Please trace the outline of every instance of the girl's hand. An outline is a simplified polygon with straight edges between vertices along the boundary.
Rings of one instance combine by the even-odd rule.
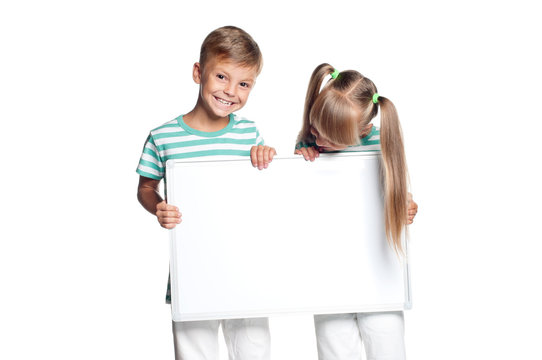
[[[319,151],[314,147],[303,147],[295,150],[295,154],[303,155],[304,159],[307,161],[313,161],[317,158],[319,157]]]
[[[410,193],[408,193],[408,215],[407,224],[412,224],[415,216],[416,216],[418,208],[418,207],[417,203],[414,202],[412,198],[412,194]]]
[[[260,170],[267,168],[269,164],[272,160],[276,153],[275,149],[271,147],[262,145],[252,147],[250,152],[251,160],[253,167],[257,167]]]
[[[161,202],[156,205],[156,209],[157,207],[156,213],[157,219],[161,226],[167,229],[172,229],[183,220],[181,218],[182,214],[179,211],[177,207],[168,204],[164,201]]]

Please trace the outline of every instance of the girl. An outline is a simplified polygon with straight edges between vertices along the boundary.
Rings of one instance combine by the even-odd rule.
[[[338,71],[328,64],[321,64],[314,70],[308,87],[303,118],[303,126],[298,137],[295,153],[304,155],[305,159],[313,161],[320,152],[381,150],[382,154],[386,234],[391,245],[398,253],[402,252],[401,235],[406,225],[411,223],[417,211],[417,204],[412,201],[407,189],[407,170],[400,125],[395,107],[390,100],[379,95],[373,82],[356,71]],[[319,360],[361,360],[362,338],[365,342],[367,359],[372,360],[380,359],[393,360],[405,359],[403,311],[366,313],[319,315],[314,316]],[[377,129],[370,122],[377,114],[380,107],[381,129]],[[322,81],[329,75],[333,77],[321,90]]]

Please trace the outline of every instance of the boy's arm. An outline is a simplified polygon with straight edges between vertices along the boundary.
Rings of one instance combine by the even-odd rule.
[[[162,227],[169,229],[173,228],[182,221],[181,217],[182,215],[177,207],[167,204],[159,194],[159,185],[160,181],[142,176],[140,176],[137,196],[139,201],[144,208],[152,214],[156,216],[158,221]]]

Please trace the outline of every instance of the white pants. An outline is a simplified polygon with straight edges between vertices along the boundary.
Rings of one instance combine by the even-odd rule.
[[[175,355],[175,360],[218,360],[218,329],[221,324],[230,360],[270,360],[270,338],[268,318],[253,318],[251,319],[213,320],[205,321],[197,321],[173,322],[173,328]]]
[[[382,312],[347,314],[315,315],[314,318],[319,360],[362,360],[362,339],[365,346],[367,360],[402,360],[406,359],[404,340],[404,320],[402,311],[395,312]]]

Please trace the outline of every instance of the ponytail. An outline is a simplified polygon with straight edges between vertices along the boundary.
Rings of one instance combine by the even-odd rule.
[[[298,136],[296,143],[302,142],[307,143],[312,142],[313,136],[310,131],[310,111],[316,99],[320,92],[321,86],[325,77],[331,74],[336,70],[330,65],[325,62],[317,67],[313,72],[310,79],[305,101],[303,117],[303,123],[302,128]]]
[[[401,128],[395,106],[389,99],[379,96],[378,101],[380,106],[381,118],[380,140],[383,164],[382,168],[383,172],[384,189],[385,221],[386,236],[396,251],[402,252],[401,235],[407,223],[407,208],[408,204],[407,185],[407,167]]]

